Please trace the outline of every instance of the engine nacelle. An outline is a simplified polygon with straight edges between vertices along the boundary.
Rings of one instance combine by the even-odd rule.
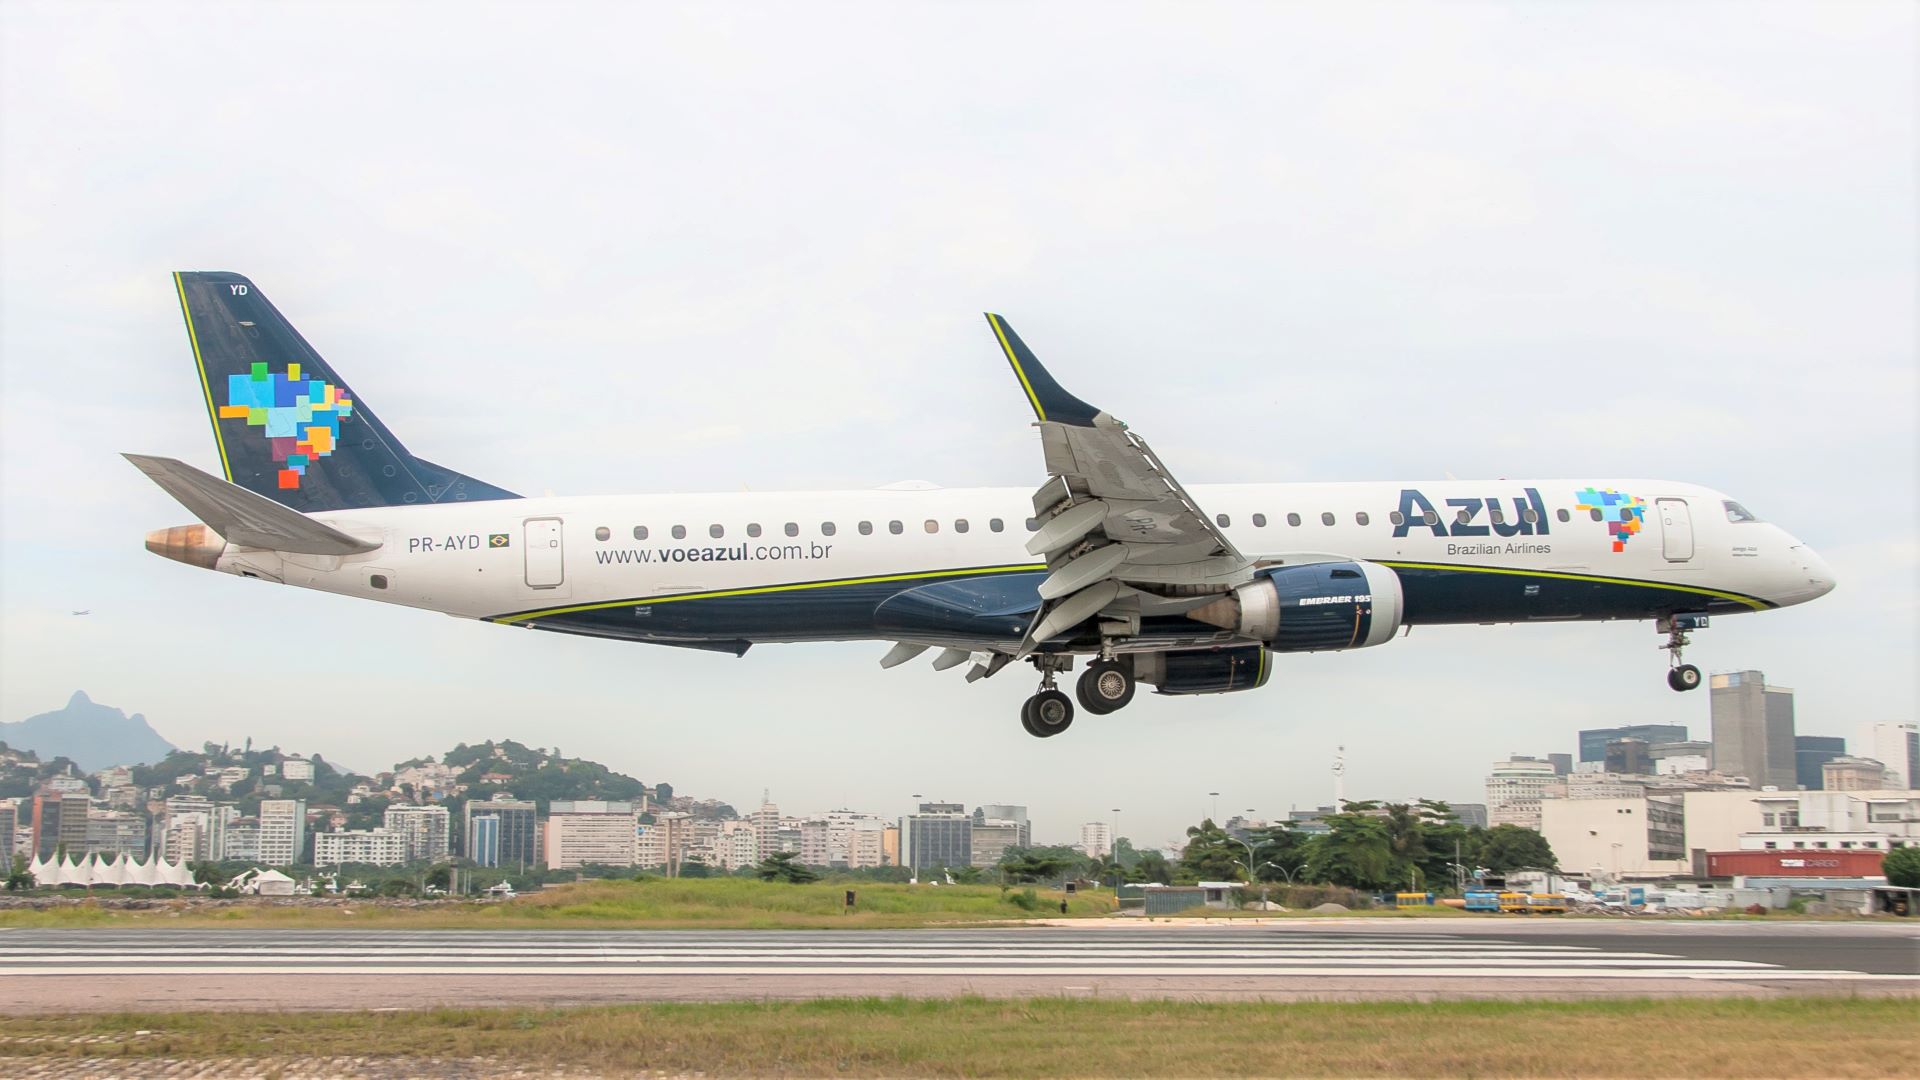
[[[1376,645],[1391,639],[1402,623],[1405,602],[1399,578],[1390,568],[1366,561],[1340,561],[1276,567],[1258,571],[1256,580],[1187,615],[1192,619],[1234,631],[1237,635],[1265,642],[1275,652],[1342,650]]]
[[[1135,676],[1140,682],[1155,686],[1158,693],[1170,695],[1191,695],[1233,692],[1258,688],[1266,683],[1271,667],[1266,649],[1261,646],[1240,646],[1220,649],[1137,654],[1133,658]]]

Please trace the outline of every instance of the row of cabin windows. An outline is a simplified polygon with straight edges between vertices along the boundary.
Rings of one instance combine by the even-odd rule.
[[[1508,524],[1504,509],[1498,506],[1490,506],[1489,513],[1491,522],[1497,525]],[[1440,518],[1437,512],[1429,510],[1420,515],[1421,522],[1428,526],[1438,525]],[[1267,528],[1269,518],[1263,513],[1253,513],[1250,520],[1255,528]],[[952,521],[953,532],[965,534],[970,530],[969,520],[962,518]],[[941,525],[937,519],[925,519],[922,527],[927,534],[939,533]],[[829,521],[819,524],[820,535],[836,536],[838,525]],[[862,520],[856,527],[860,535],[872,535],[875,530],[874,522]],[[904,534],[905,526],[901,520],[887,521],[888,532],[895,535]],[[1300,513],[1289,513],[1284,516],[1288,527],[1299,527],[1304,523]],[[724,538],[726,530],[720,523],[708,526],[708,535],[715,539]],[[763,533],[760,523],[750,523],[744,529],[749,538],[759,538]],[[1522,511],[1521,519],[1529,524],[1538,523],[1539,515],[1531,507]],[[650,534],[647,525],[633,526],[633,539],[647,540]],[[788,522],[782,527],[786,537],[797,537],[801,531],[798,523]],[[687,527],[675,524],[670,531],[673,539],[684,540],[687,536]],[[1324,512],[1319,515],[1322,526],[1334,526],[1337,519],[1333,512]],[[1004,532],[1004,520],[992,517],[987,524],[991,532]],[[1407,519],[1399,510],[1389,513],[1389,519],[1394,526],[1404,525]],[[1355,513],[1355,524],[1367,527],[1372,519],[1366,511]],[[1463,508],[1456,516],[1456,524],[1468,524],[1474,515]],[[611,530],[602,525],[595,530],[596,540],[610,540]],[[1221,529],[1231,527],[1231,515],[1218,514],[1215,521]],[[1038,518],[1026,518],[1024,525],[1028,532],[1038,531]],[[1569,511],[1561,509],[1557,511],[1557,519],[1563,523],[1571,520]],[[1604,519],[1599,507],[1590,511],[1593,521]]]

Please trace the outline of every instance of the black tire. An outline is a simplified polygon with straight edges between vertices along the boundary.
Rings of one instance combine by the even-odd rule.
[[[1689,663],[1675,668],[1670,671],[1668,678],[1669,685],[1675,691],[1684,692],[1696,689],[1702,684],[1702,674],[1699,668]]]
[[[1034,698],[1030,697],[1023,702],[1020,713],[1020,722],[1027,734],[1037,738],[1046,737],[1035,725],[1033,719],[1033,712]]]
[[[1035,734],[1048,739],[1064,731],[1071,725],[1074,714],[1073,704],[1067,695],[1057,690],[1046,690],[1035,695],[1030,700],[1028,712]]]
[[[1083,708],[1092,715],[1106,715],[1125,707],[1133,699],[1136,683],[1130,672],[1121,664],[1109,661],[1097,661],[1089,665],[1076,684],[1076,697]]]

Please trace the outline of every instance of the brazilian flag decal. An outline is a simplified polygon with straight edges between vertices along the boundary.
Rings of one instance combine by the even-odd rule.
[[[490,548],[506,548],[510,546],[509,534],[489,534],[488,542]]]

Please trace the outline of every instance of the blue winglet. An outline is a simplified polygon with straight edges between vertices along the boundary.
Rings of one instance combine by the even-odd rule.
[[[984,313],[1040,421],[1092,427],[1093,420],[1100,410],[1071,395],[1057,383],[1006,321],[996,313]]]

